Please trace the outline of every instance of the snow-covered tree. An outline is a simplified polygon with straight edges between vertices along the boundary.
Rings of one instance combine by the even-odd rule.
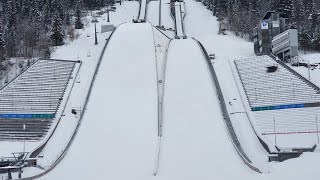
[[[0,70],[3,69],[4,65],[3,67],[3,63],[5,59],[5,44],[4,39],[3,28],[1,19],[0,20]],[[1,16],[0,17],[1,18]]]
[[[15,0],[8,0],[7,3],[6,10],[5,8],[5,13],[6,21],[4,29],[5,34],[4,38],[6,43],[6,48],[7,52],[10,57],[15,55],[18,43],[17,42],[18,38],[17,37],[17,22],[16,17],[17,19],[17,14]]]
[[[53,23],[52,25],[51,36],[51,40],[54,46],[56,46],[63,45],[64,43],[64,35],[62,25],[62,20],[58,14],[57,13],[54,17]]]

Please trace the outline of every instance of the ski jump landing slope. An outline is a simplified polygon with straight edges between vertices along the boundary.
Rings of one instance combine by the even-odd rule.
[[[66,179],[75,179],[79,180],[96,179],[112,179],[116,180],[133,179],[147,179],[152,176],[154,165],[154,160],[157,148],[157,108],[158,104],[157,93],[157,79],[155,53],[152,28],[149,23],[130,24],[122,25],[118,27],[108,45],[97,76],[82,124],[74,141],[66,156],[59,165],[48,174],[42,178],[47,180]]]
[[[169,46],[165,77],[166,75],[163,106],[164,115],[161,148],[158,176],[160,179],[173,180],[178,179],[193,180],[232,179],[236,179],[246,174],[250,174],[251,170],[244,164],[235,150],[231,142],[226,130],[211,76],[202,52],[197,42],[192,39],[186,39],[182,40],[172,40]]]

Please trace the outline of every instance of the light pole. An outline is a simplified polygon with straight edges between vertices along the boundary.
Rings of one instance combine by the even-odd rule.
[[[107,22],[110,22],[110,18],[109,14],[110,8],[110,4],[107,8]]]
[[[308,72],[309,82],[311,80],[310,71],[310,63],[308,58]]]
[[[97,45],[98,44],[97,37],[96,25],[96,21],[95,23],[95,44],[93,45]]]
[[[26,138],[24,138],[23,149],[23,155],[25,155],[25,144]],[[26,131],[26,124],[23,124],[23,130],[25,134]]]
[[[274,129],[274,136],[275,134],[274,138],[275,146],[277,145],[277,139],[276,135],[277,137],[276,126],[275,117],[273,117]]]
[[[318,118],[316,114],[316,119],[317,133],[317,141],[319,145],[319,133],[318,122]]]

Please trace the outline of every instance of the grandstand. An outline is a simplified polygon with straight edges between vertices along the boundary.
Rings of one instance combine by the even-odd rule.
[[[38,60],[22,73],[0,90],[0,141],[41,140],[49,130],[52,124],[62,100],[70,78],[75,66],[76,62],[72,61],[48,60]]]
[[[268,56],[262,56],[258,57],[248,58],[240,60],[236,60],[235,64],[249,103],[254,120],[259,132],[266,137],[269,144],[276,145],[279,147],[287,148],[298,147],[307,148],[312,146],[317,143],[318,132],[318,120],[317,115],[320,111],[320,95],[317,89],[312,86],[278,63]],[[300,139],[304,139],[301,141],[296,141],[298,135]],[[273,68],[273,72],[269,70]]]

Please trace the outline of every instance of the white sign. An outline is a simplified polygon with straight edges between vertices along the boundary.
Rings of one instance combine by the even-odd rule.
[[[272,22],[273,26],[274,27],[279,27],[279,21],[274,21]]]
[[[261,24],[261,29],[268,29],[268,22],[266,21],[262,21]]]

